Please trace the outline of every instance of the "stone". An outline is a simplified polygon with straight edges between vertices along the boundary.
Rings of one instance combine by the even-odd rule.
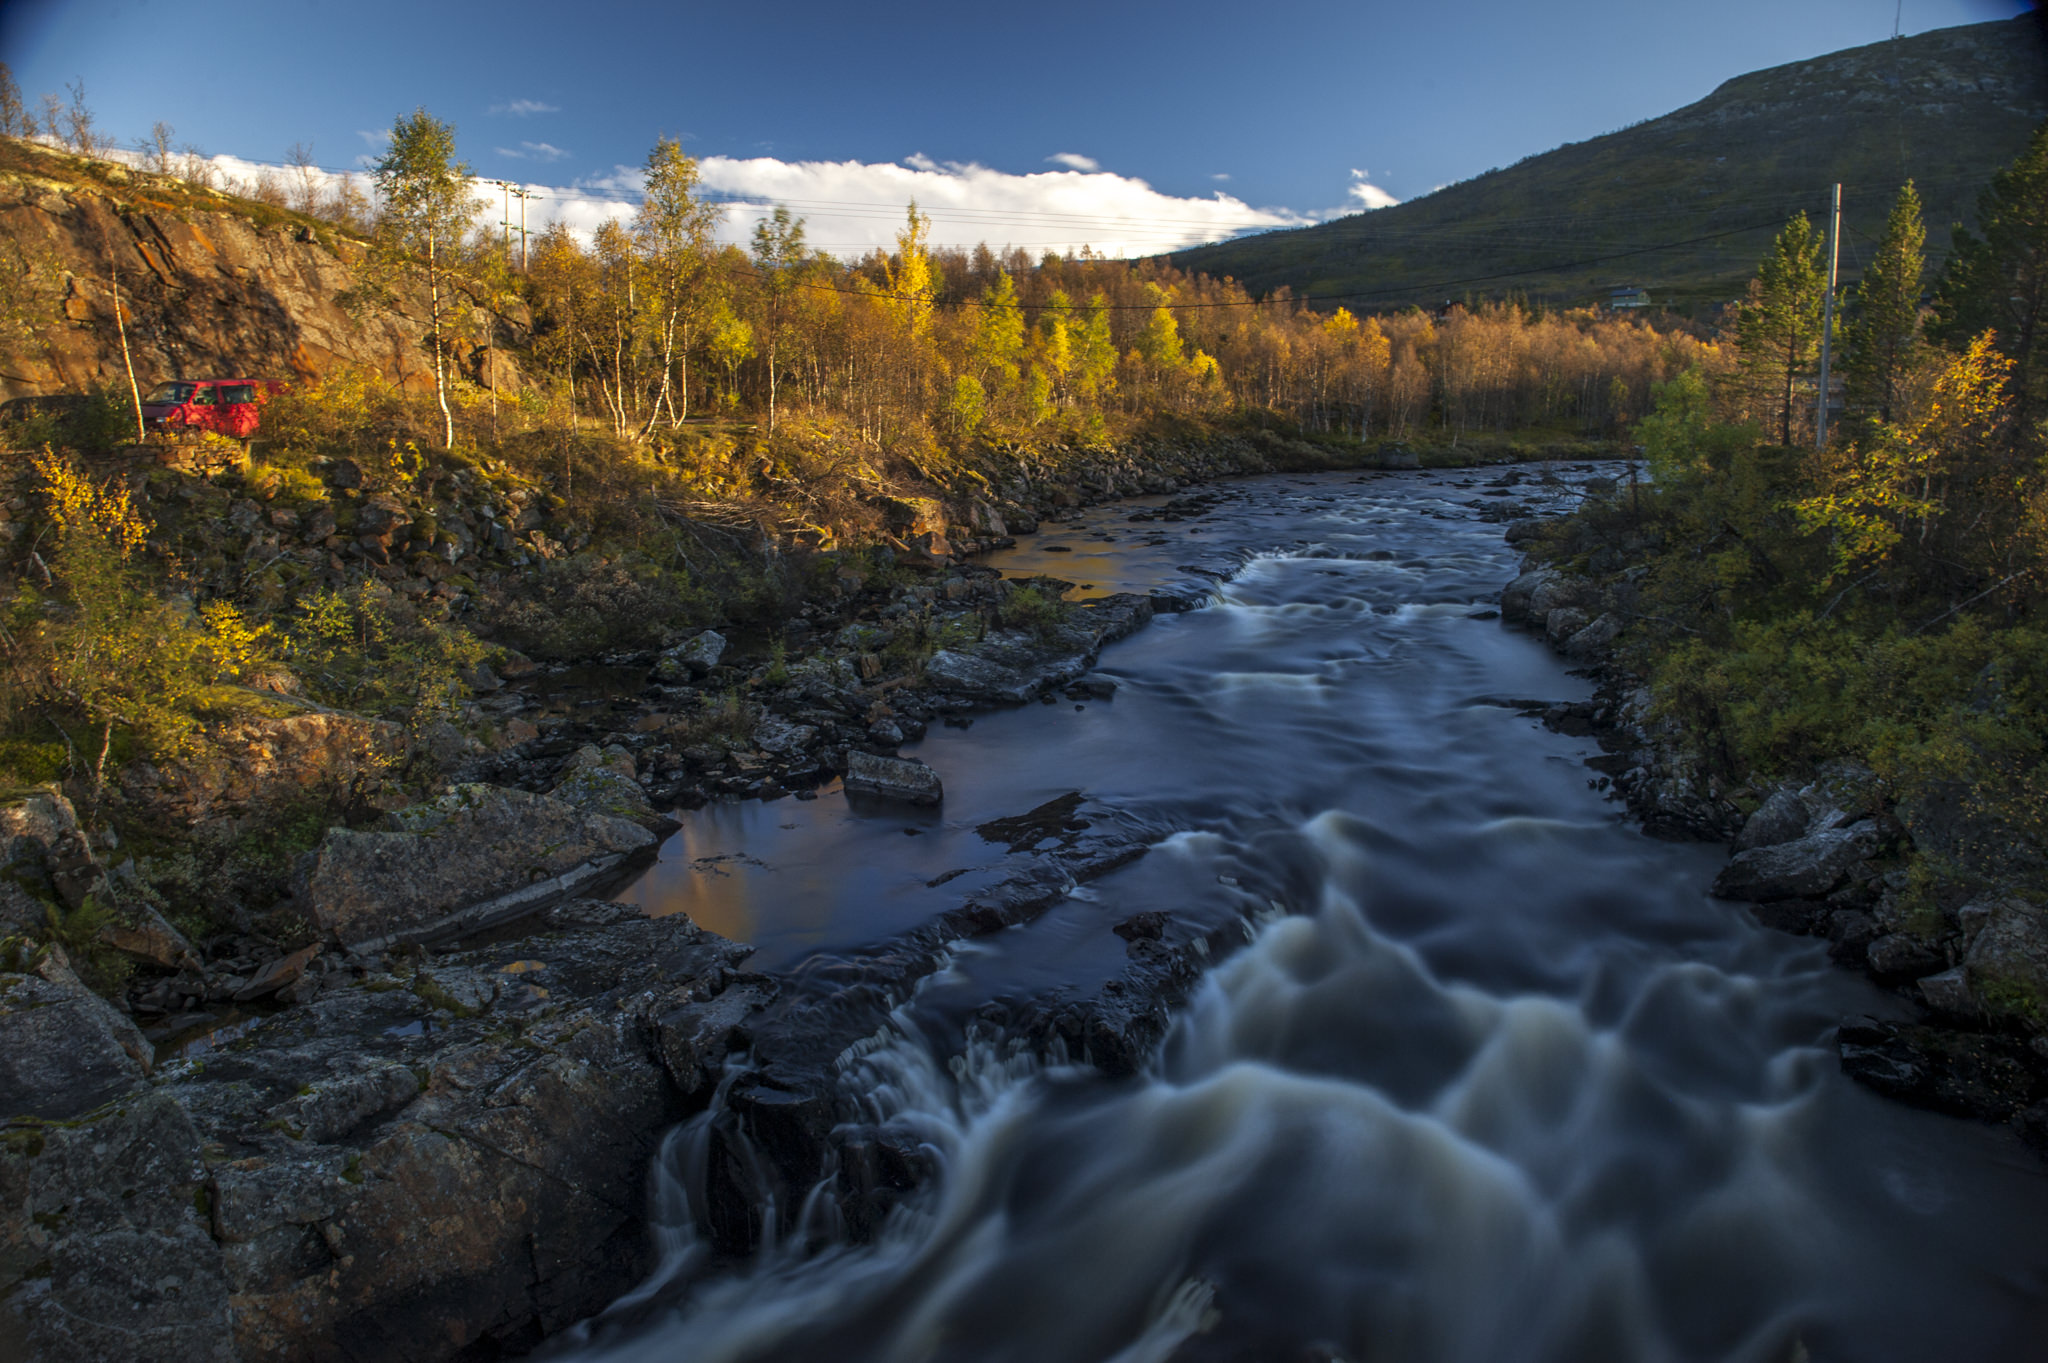
[[[1541,567],[1522,573],[1504,588],[1501,595],[1501,615],[1503,620],[1512,623],[1526,623],[1536,618],[1532,608],[1532,599],[1537,590],[1557,576],[1556,569]]]
[[[1975,1017],[1980,1010],[1968,980],[1966,968],[1959,966],[1919,979],[1918,988],[1925,1002],[1936,1011],[1956,1018],[1967,1019]]]
[[[1937,945],[1909,933],[1891,933],[1878,937],[1869,943],[1866,955],[1867,964],[1873,975],[1886,980],[1914,980],[1941,970],[1946,964],[1946,959]]]
[[[2041,907],[2017,896],[2008,895],[1979,898],[1961,912],[1977,911],[1982,916],[1963,961],[1975,995],[1990,1013],[2027,1019],[2037,1026],[2048,1021],[2048,915]]]
[[[1602,656],[1608,652],[1622,628],[1620,620],[1611,613],[1604,613],[1582,628],[1570,635],[1564,642],[1564,652],[1570,657],[1577,659],[1589,659]]]
[[[1100,672],[1089,672],[1067,685],[1066,692],[1069,697],[1106,700],[1113,697],[1119,685],[1117,679]]]
[[[818,738],[817,726],[798,723],[770,714],[756,728],[752,740],[756,748],[780,757],[796,757],[809,749]]]
[[[656,812],[637,778],[636,764],[630,752],[616,744],[601,750],[592,744],[579,748],[564,765],[550,795],[588,814],[629,819],[660,837],[678,826],[674,820]]]
[[[1804,836],[1813,818],[1813,811],[1799,792],[1787,789],[1775,792],[1747,819],[1733,844],[1733,850],[1738,853],[1758,848],[1781,845]]]
[[[856,750],[848,753],[848,767],[842,784],[849,793],[874,796],[919,805],[937,805],[943,801],[943,788],[938,774],[919,760],[880,756]]]
[[[1829,829],[1784,843],[1737,852],[1715,879],[1713,893],[1720,898],[1754,901],[1820,897],[1838,886],[1853,866],[1874,856],[1878,840],[1876,824],[1866,819],[1846,827]]]
[[[65,962],[60,948],[47,948],[36,973],[0,973],[0,1116],[55,1121],[72,1120],[137,1088],[150,1070],[151,1048],[134,1023],[81,983]]]
[[[867,736],[870,742],[893,748],[904,742],[903,730],[893,718],[881,718],[868,725]]]
[[[324,939],[367,953],[399,941],[430,941],[528,913],[616,874],[629,858],[652,852],[657,836],[626,817],[582,810],[567,801],[508,788],[469,783],[434,802],[386,815],[386,829],[365,831],[330,827],[318,848],[302,857],[294,873],[295,905]]]
[[[1545,634],[1552,643],[1562,646],[1565,641],[1588,625],[1591,621],[1586,611],[1574,606],[1560,606],[1552,609],[1544,617]]]
[[[728,643],[723,635],[706,629],[686,642],[662,653],[655,664],[655,675],[661,681],[675,683],[703,677],[720,664]]]
[[[170,1095],[136,1088],[115,1104],[70,1123],[17,1130],[0,1148],[0,1353],[51,1363],[98,1363],[110,1359],[176,1360],[180,1363],[244,1363],[237,1355],[229,1290],[219,1248],[211,1238],[201,1141],[188,1115]]]
[[[617,903],[573,900],[545,913],[533,936],[435,958],[433,982],[382,977],[378,987],[344,987],[258,1021],[236,1044],[166,1066],[154,1089],[136,1085],[113,1107],[0,1144],[0,1354],[69,1363],[128,1358],[224,1363],[337,1357],[429,1363],[514,1353],[603,1309],[654,1267],[644,1227],[649,1175],[662,1134],[703,1102],[774,985],[738,972],[748,950],[700,930],[681,915],[655,920]],[[479,999],[473,1013],[436,1008],[424,995]]]
[[[248,984],[235,993],[234,997],[237,1002],[246,1002],[270,996],[296,983],[304,974],[308,966],[321,953],[321,946],[315,944],[278,958],[261,968]]]

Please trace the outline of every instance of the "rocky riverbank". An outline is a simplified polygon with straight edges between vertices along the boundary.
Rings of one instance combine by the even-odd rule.
[[[1651,690],[1629,665],[1629,630],[1642,619],[1637,585],[1643,574],[1611,546],[1549,539],[1538,522],[1519,522],[1507,532],[1511,542],[1544,546],[1501,593],[1502,620],[1538,633],[1596,682],[1594,701],[1542,709],[1544,721],[1564,732],[1596,737],[1604,753],[1592,762],[1599,778],[1654,835],[1730,843],[1730,859],[1712,885],[1715,896],[1746,904],[1769,927],[1827,940],[1833,960],[1862,972],[1903,1001],[1914,1020],[1845,1019],[1836,1037],[1844,1072],[1891,1098],[1955,1115],[2010,1125],[2048,1154],[2048,1033],[2036,1001],[2048,996],[2048,912],[2020,887],[1969,891],[1917,884],[1907,864],[1916,846],[1954,855],[1971,841],[1947,811],[1897,802],[1877,774],[1854,761],[1825,762],[1803,779],[1761,785],[1729,784],[1713,775],[1693,735],[1659,710]]]
[[[285,797],[295,776],[381,794],[329,828],[293,865],[284,901],[242,903],[231,930],[192,940],[164,917],[120,840],[82,826],[60,790],[8,810],[0,1050],[20,1059],[0,1162],[0,1338],[47,1356],[479,1358],[522,1347],[615,1298],[644,1274],[646,1178],[658,1134],[709,1103],[729,1054],[749,1053],[716,1112],[709,1231],[731,1253],[793,1228],[803,1191],[835,1172],[830,1219],[857,1239],[930,1174],[921,1157],[846,1109],[840,1066],[961,940],[1029,921],[1085,882],[1142,855],[1147,843],[1115,810],[1074,793],[982,828],[1007,869],[923,928],[860,953],[814,981],[750,975],[742,946],[588,898],[652,853],[675,808],[717,799],[809,797],[834,778],[881,798],[943,801],[935,775],[898,751],[933,722],[965,722],[987,706],[1105,697],[1115,682],[1089,670],[1100,647],[1199,599],[1191,592],[1064,603],[1062,582],[1017,580],[907,543],[897,557],[852,561],[774,637],[703,630],[660,652],[609,655],[579,670],[530,664],[511,654],[471,677],[477,699],[438,735],[327,712],[248,718],[206,766],[134,773],[114,796],[233,826]],[[1097,990],[993,1005],[972,1023],[1025,1048],[1128,1074],[1142,1064],[1199,971],[1246,939],[1242,922],[1191,939],[1154,913],[1119,924],[1128,964]],[[46,904],[111,914],[90,945],[148,962],[107,1001],[94,994],[45,924]],[[414,762],[433,744],[447,774],[438,794],[409,798],[357,778]],[[1197,520],[1213,500],[1190,490],[1156,514]],[[50,1055],[53,1027],[85,1041]]]

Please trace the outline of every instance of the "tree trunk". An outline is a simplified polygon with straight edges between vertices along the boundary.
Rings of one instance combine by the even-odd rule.
[[[444,421],[444,448],[452,448],[453,441],[452,413],[448,403],[440,324],[441,320],[441,309],[436,235],[430,230],[428,236],[428,274],[430,290],[430,324],[437,398]]]

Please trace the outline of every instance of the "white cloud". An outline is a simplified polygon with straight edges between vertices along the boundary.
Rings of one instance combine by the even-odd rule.
[[[488,113],[492,116],[501,116],[526,117],[540,114],[557,113],[561,111],[559,107],[536,100],[520,98],[489,106]]]
[[[1100,164],[1092,158],[1077,153],[1060,152],[1046,158],[1047,162],[1061,165],[1073,170],[1092,173],[1100,170]]]
[[[1228,173],[1213,173],[1210,177],[1213,181],[1222,182],[1227,182],[1233,177]]]
[[[572,153],[544,142],[521,141],[519,151],[501,147],[493,148],[498,155],[514,159],[528,159],[549,163],[566,158]]]
[[[1362,207],[1368,210],[1384,208],[1398,205],[1402,201],[1378,186],[1365,182],[1360,182],[1349,186],[1348,195],[1359,202]]]
[[[1372,210],[1398,205],[1401,201],[1383,189],[1370,183],[1367,178],[1369,171],[1354,168],[1349,171],[1354,183],[1349,186],[1347,193],[1349,198],[1356,200],[1363,209]]]
[[[1072,252],[1086,245],[1107,256],[1148,255],[1269,228],[1309,225],[1320,216],[1250,205],[1219,190],[1209,198],[1165,195],[1140,179],[1106,172],[1068,169],[1015,174],[971,163],[940,163],[920,152],[899,163],[792,162],[771,158],[703,157],[698,165],[705,189],[741,200],[728,207],[721,233],[727,240],[744,240],[769,205],[781,203],[805,219],[809,241],[842,257],[857,257],[873,247],[890,248],[912,198],[931,219],[933,244],[951,246],[992,245]],[[577,230],[592,230],[608,216],[631,214],[641,183],[638,170],[620,166],[609,176],[583,181],[546,212]]]
[[[1207,198],[1168,195],[1133,177],[1065,169],[1013,174],[970,163],[939,163],[919,154],[902,164],[847,162],[787,162],[772,158],[704,157],[698,162],[705,190],[730,198],[718,230],[722,240],[744,243],[761,217],[779,202],[806,220],[808,241],[843,258],[855,258],[874,248],[891,249],[913,198],[930,218],[934,245],[970,247],[978,243],[1071,253],[1086,245],[1108,257],[1154,254],[1258,230],[1309,225],[1344,210],[1316,214],[1252,206],[1219,190]],[[642,181],[639,169],[620,165],[612,173],[563,187],[527,181],[526,221],[533,232],[561,222],[586,239],[609,217],[630,220],[638,205]],[[215,174],[251,184],[266,172],[288,181],[297,171],[221,154],[207,158]],[[501,191],[491,182],[478,181],[477,195],[488,202],[477,222],[494,230],[503,207]],[[369,194],[371,178],[360,171],[316,170],[311,174],[324,193],[345,177]],[[548,161],[565,154],[545,143],[520,143],[521,150],[498,149],[517,159]],[[118,159],[140,162],[134,153],[117,153]]]

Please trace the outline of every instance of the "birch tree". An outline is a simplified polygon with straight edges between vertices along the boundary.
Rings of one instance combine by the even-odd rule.
[[[712,234],[717,218],[717,206],[696,197],[700,178],[697,162],[684,154],[677,139],[661,138],[647,157],[644,198],[635,220],[635,232],[650,268],[662,369],[660,387],[645,430],[651,431],[665,408],[673,428],[687,417],[689,408],[688,358],[697,322],[702,314],[713,251]],[[671,396],[671,374],[677,378],[675,397]]]
[[[429,302],[428,337],[432,353],[436,395],[444,421],[444,446],[454,445],[453,416],[448,402],[444,328],[453,303],[452,291],[463,235],[483,204],[471,191],[468,166],[454,160],[454,129],[420,108],[395,120],[387,153],[374,164],[373,175],[382,204],[374,238],[376,253],[384,263],[409,272],[427,287]]]

